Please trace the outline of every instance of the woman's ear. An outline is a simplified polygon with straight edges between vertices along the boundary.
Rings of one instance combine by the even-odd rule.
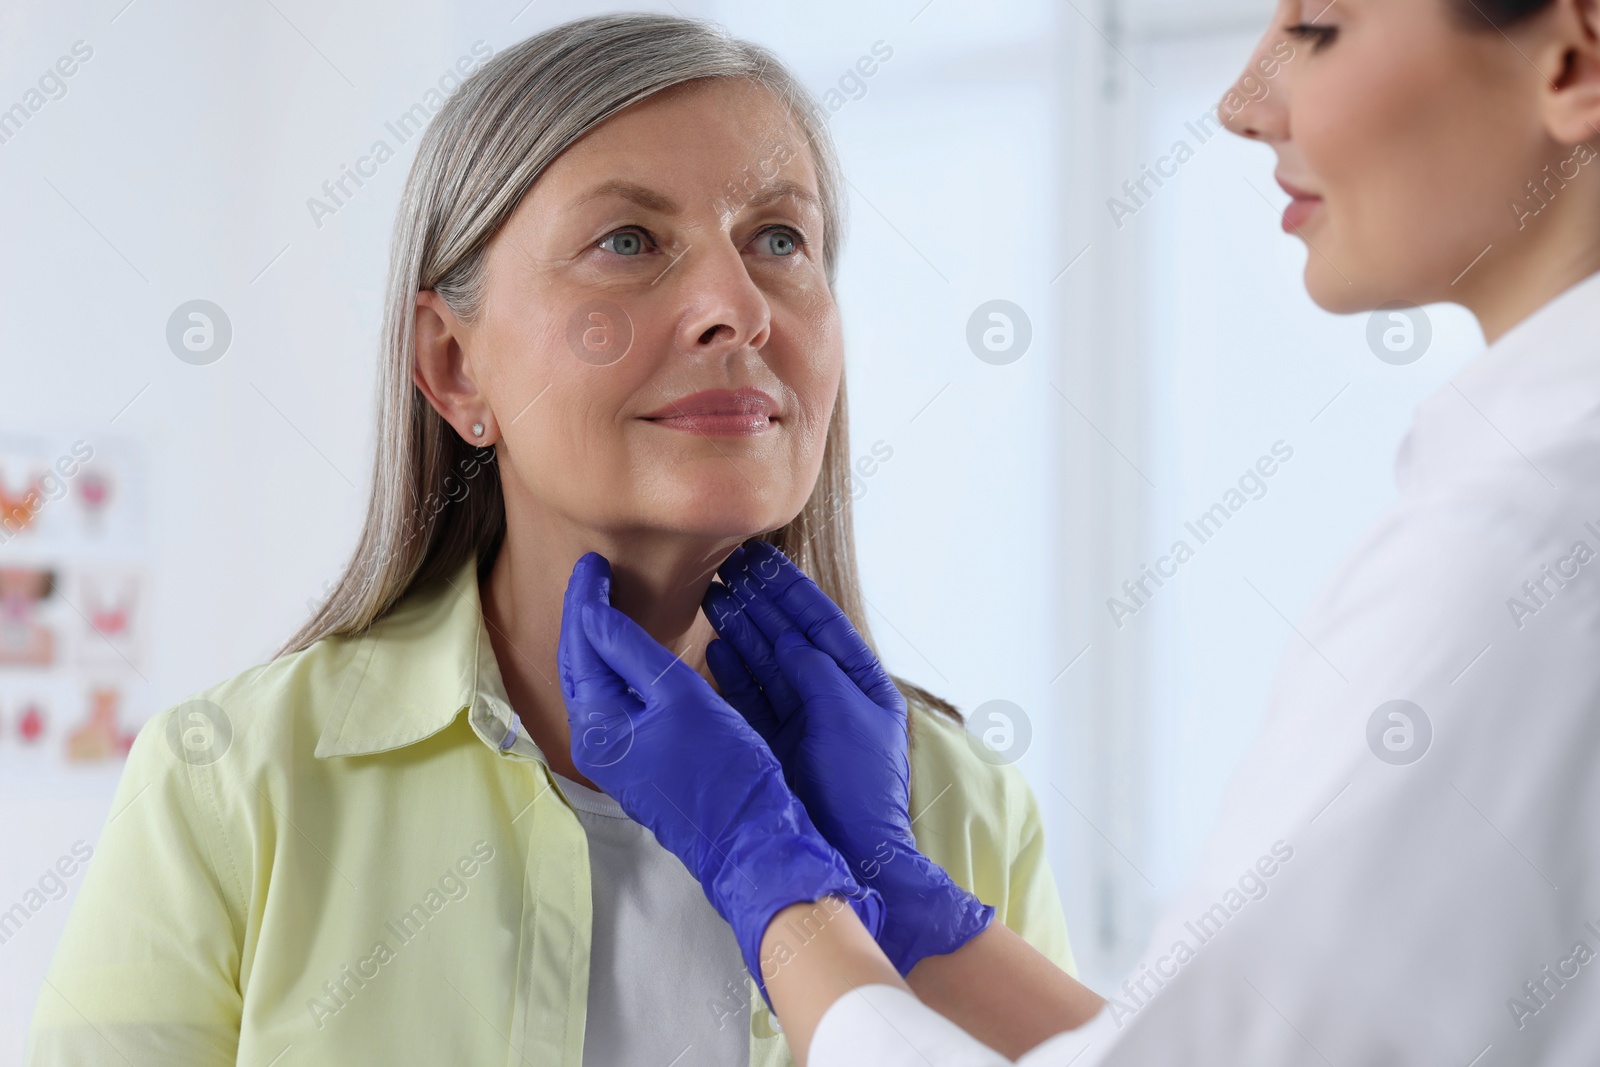
[[[1554,71],[1541,98],[1541,112],[1546,131],[1553,140],[1564,146],[1574,146],[1580,142],[1600,140],[1600,0],[1558,0],[1549,13],[1544,51],[1557,58],[1544,69]]]
[[[470,445],[488,445],[495,441],[494,417],[476,379],[476,369],[467,356],[462,343],[470,333],[441,296],[432,289],[418,292],[414,319],[415,359],[412,379],[432,406]]]

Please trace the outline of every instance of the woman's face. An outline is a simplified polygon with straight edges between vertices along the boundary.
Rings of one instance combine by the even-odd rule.
[[[1309,245],[1306,284],[1315,302],[1331,312],[1360,311],[1394,299],[1422,303],[1461,298],[1457,282],[1492,244],[1504,251],[1516,242],[1520,219],[1510,206],[1541,173],[1553,146],[1540,120],[1537,97],[1546,77],[1512,40],[1492,29],[1467,30],[1442,0],[1283,0],[1245,71],[1256,74],[1263,58],[1293,49],[1293,58],[1279,64],[1266,92],[1226,119],[1233,132],[1268,142],[1278,155],[1277,179],[1294,198],[1283,224]]]
[[[538,179],[489,246],[485,313],[462,334],[470,365],[492,416],[509,508],[532,507],[540,516],[607,533],[664,532],[733,542],[781,526],[798,514],[815,485],[842,370],[841,328],[822,258],[824,219],[807,140],[784,106],[761,86],[741,79],[694,82],[643,101],[603,123],[562,154]]]

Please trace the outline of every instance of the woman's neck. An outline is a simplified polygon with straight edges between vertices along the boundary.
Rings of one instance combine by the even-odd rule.
[[[715,633],[701,611],[701,600],[719,564],[740,541],[736,538],[715,545],[699,539],[637,533],[620,535],[556,524],[513,521],[480,592],[484,616],[511,706],[554,771],[580,783],[589,784],[572,764],[566,708],[558,681],[557,659],[564,593],[574,564],[585,552],[597,551],[610,561],[613,571],[611,602],[685,663],[710,680],[704,652]]]
[[[1587,203],[1571,196],[1569,217],[1542,218],[1519,239],[1493,250],[1478,268],[1460,279],[1459,293],[1445,298],[1460,301],[1474,314],[1489,345],[1555,298],[1600,269],[1600,247],[1591,236],[1600,224],[1600,212],[1590,211]]]

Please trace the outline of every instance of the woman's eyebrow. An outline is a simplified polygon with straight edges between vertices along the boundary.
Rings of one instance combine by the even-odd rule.
[[[781,199],[790,198],[806,203],[814,207],[821,208],[820,198],[804,185],[785,179],[766,183],[754,193],[745,198],[745,204],[752,207],[763,207]]]
[[[667,215],[677,214],[681,210],[678,202],[666,195],[636,183],[620,179],[610,179],[583,194],[574,201],[576,205],[610,197],[625,199],[646,209]],[[816,208],[821,209],[820,197],[802,184],[786,179],[780,179],[764,183],[752,193],[738,197],[741,206],[749,208],[761,208],[784,199],[792,199]]]
[[[669,215],[678,213],[680,209],[676,201],[665,195],[638,184],[618,179],[614,179],[605,182],[579,197],[574,203],[580,204],[608,197],[617,197],[628,200],[646,209]]]

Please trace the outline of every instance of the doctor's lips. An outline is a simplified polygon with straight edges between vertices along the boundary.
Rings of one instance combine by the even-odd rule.
[[[1278,184],[1292,199],[1290,204],[1285,208],[1282,218],[1282,227],[1286,232],[1294,233],[1303,228],[1323,202],[1322,197],[1293,185],[1278,176]]]
[[[716,389],[697,392],[671,401],[643,418],[659,426],[706,436],[748,436],[765,432],[778,418],[778,406],[768,394],[754,388],[742,388],[737,390]]]

